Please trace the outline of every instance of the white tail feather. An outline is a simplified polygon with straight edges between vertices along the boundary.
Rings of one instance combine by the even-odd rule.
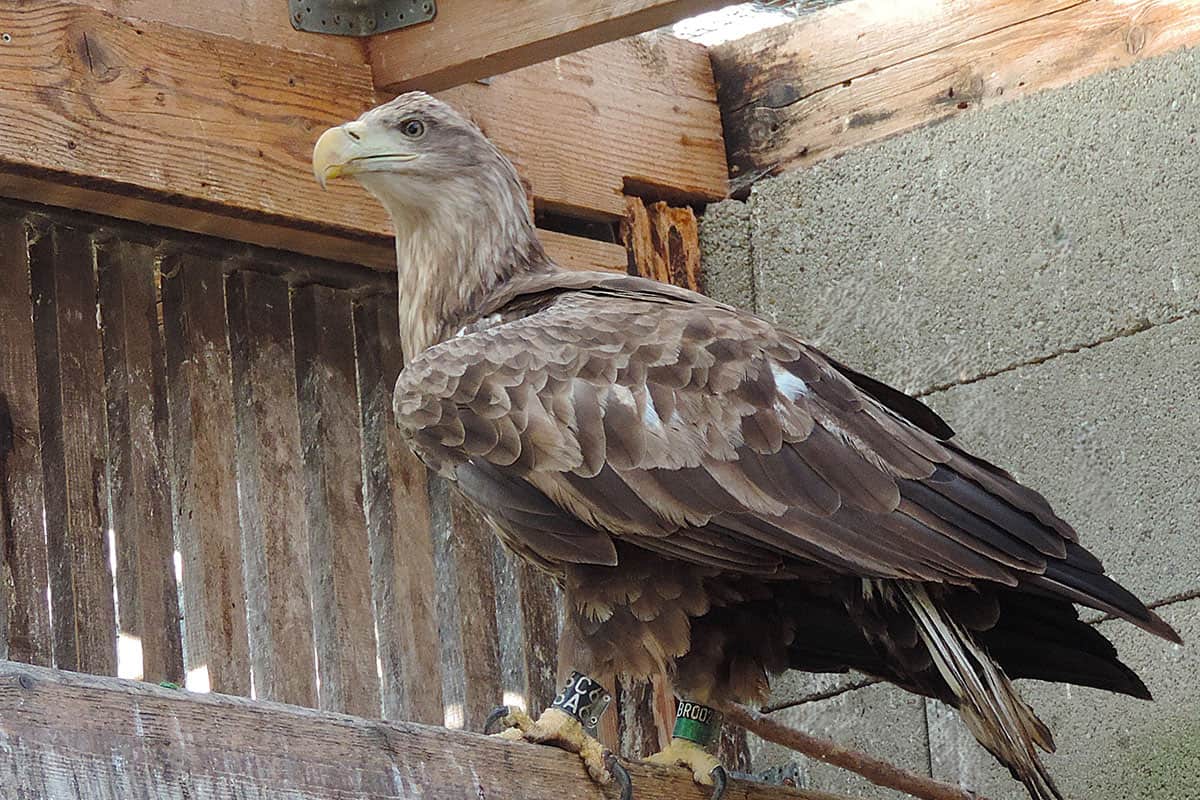
[[[923,584],[914,582],[896,582],[888,585],[899,591],[888,598],[895,602],[898,598],[918,622],[918,631],[939,672],[959,701],[959,713],[969,729],[979,742],[1010,768],[1016,778],[1022,781],[1036,800],[1064,800],[1038,756],[1035,745],[1053,753],[1054,744],[1050,731],[1020,696],[1003,670],[976,642],[974,636],[940,608]],[[889,594],[881,585],[881,594]]]

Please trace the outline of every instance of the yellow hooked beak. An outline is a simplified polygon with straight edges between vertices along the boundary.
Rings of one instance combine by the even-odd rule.
[[[328,180],[362,172],[385,171],[388,164],[410,161],[416,158],[416,154],[399,152],[394,142],[385,141],[391,137],[359,121],[354,121],[328,129],[318,139],[313,149],[312,163],[314,176],[324,189]]]

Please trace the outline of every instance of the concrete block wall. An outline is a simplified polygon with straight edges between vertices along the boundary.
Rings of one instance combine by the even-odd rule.
[[[924,398],[954,426],[964,444],[1041,490],[1122,583],[1159,608],[1189,642],[1184,648],[1164,643],[1120,621],[1098,622],[1160,700],[1152,704],[1075,687],[1023,682],[1022,690],[1056,732],[1060,751],[1046,759],[1067,797],[1191,800],[1200,796],[1200,50],[1189,50],[1086,79],[1069,87],[954,119],[756,185],[748,201],[710,205],[700,223],[707,291],[790,327],[841,360]],[[951,711],[881,684],[860,688],[864,676],[795,676],[777,683],[772,704],[800,703],[778,713],[784,720],[998,800],[1025,798],[1024,791],[973,740]],[[764,743],[752,744],[756,768],[793,768],[805,786],[866,798],[901,797]]]

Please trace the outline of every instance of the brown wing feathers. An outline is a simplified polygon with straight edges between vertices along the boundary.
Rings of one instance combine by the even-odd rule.
[[[1075,533],[1037,493],[1016,483],[1007,474],[941,439],[952,431],[921,403],[844,367],[765,323],[681,290],[624,277],[580,279],[578,273],[552,276],[491,307],[505,323],[436,345],[404,372],[396,389],[397,418],[427,462],[447,472],[457,469],[486,507],[531,534],[546,561],[606,563],[614,537],[697,564],[749,572],[797,569],[817,563],[837,573],[958,584],[977,579],[1033,588],[1119,614],[1163,636],[1174,634],[1130,594],[1102,575],[1098,563],[1075,544]],[[556,510],[566,510],[569,523],[552,523]],[[571,542],[588,543],[573,554]]]

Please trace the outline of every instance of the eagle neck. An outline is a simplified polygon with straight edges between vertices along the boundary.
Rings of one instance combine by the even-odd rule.
[[[518,275],[559,269],[547,258],[533,226],[523,191],[502,185],[481,192],[478,184],[464,189],[461,203],[449,196],[446,203],[430,208],[408,209],[402,214],[392,213],[397,230],[396,249],[397,256],[400,334],[406,364],[428,348],[443,341],[476,320],[484,298]]]

